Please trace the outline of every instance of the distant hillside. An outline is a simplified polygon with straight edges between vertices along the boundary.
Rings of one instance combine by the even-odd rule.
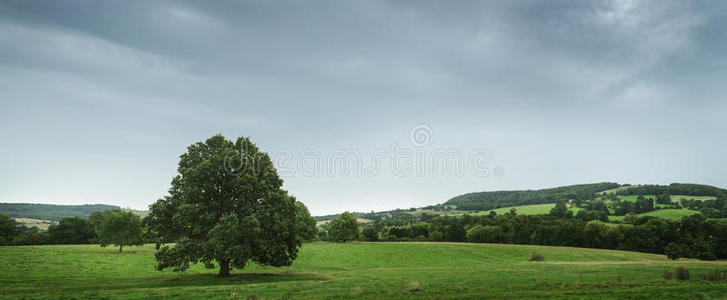
[[[636,186],[617,192],[617,194],[626,195],[658,195],[666,193],[673,195],[705,196],[712,196],[716,197],[727,196],[727,190],[712,186],[699,184],[673,183],[667,186],[665,185],[644,185]]]
[[[0,213],[8,215],[15,218],[26,218],[46,220],[57,221],[65,217],[76,216],[86,218],[94,212],[112,209],[121,209],[117,206],[100,204],[72,205],[33,204],[19,203],[0,203]]]
[[[536,204],[554,203],[561,199],[579,199],[581,200],[592,199],[596,193],[607,190],[619,187],[619,184],[615,183],[603,182],[605,183],[583,184],[559,187],[546,189],[536,190],[503,191],[483,192],[470,193],[454,197],[446,202],[445,205],[454,205],[459,210],[489,210],[503,207]]]

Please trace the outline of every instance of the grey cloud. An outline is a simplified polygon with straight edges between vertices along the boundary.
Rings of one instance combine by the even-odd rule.
[[[394,143],[406,144],[409,127],[423,122],[436,129],[438,146],[465,149],[484,147],[493,151],[493,164],[506,166],[508,176],[500,179],[463,178],[403,179],[383,177],[365,180],[288,177],[285,183],[317,213],[334,212],[349,207],[365,210],[436,203],[461,192],[484,189],[530,188],[594,180],[642,182],[682,181],[723,182],[719,136],[727,119],[724,96],[727,6],[720,1],[681,2],[625,1],[244,1],[82,1],[62,2],[2,1],[0,5],[0,131],[11,147],[2,148],[5,184],[0,183],[0,201],[22,201],[58,194],[58,201],[80,201],[101,195],[89,192],[74,198],[82,188],[73,184],[38,194],[10,187],[59,180],[55,172],[43,172],[42,165],[77,166],[80,176],[100,186],[97,191],[115,191],[112,201],[141,208],[163,193],[174,170],[174,160],[186,145],[216,133],[251,136],[268,150],[355,148],[365,152]],[[126,167],[139,169],[148,184],[132,193],[122,191],[113,181],[130,182]],[[100,181],[92,176],[102,158],[114,162],[125,161],[120,173]],[[16,148],[31,145],[41,149],[55,148],[66,155],[49,156]],[[380,191],[347,196],[345,190],[372,190],[375,185]],[[341,186],[328,193],[322,188],[333,182]],[[85,157],[103,156],[92,164]],[[583,166],[582,176],[571,171]]]

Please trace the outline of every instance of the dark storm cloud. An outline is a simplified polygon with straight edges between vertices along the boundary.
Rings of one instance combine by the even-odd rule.
[[[438,146],[466,149],[486,146],[494,152],[494,162],[510,169],[506,178],[413,181],[403,188],[392,180],[339,182],[334,190],[324,191],[330,179],[286,178],[289,188],[310,202],[313,212],[333,212],[343,209],[334,199],[350,198],[347,207],[365,210],[436,203],[461,192],[484,189],[525,188],[599,180],[646,182],[697,181],[716,184],[726,179],[714,162],[725,144],[717,138],[725,125],[727,46],[727,5],[720,1],[678,2],[650,1],[117,1],[1,1],[0,6],[0,87],[2,91],[1,131],[11,146],[1,150],[8,169],[0,177],[7,179],[2,201],[43,201],[52,195],[63,201],[89,202],[100,194],[112,192],[117,203],[142,207],[162,194],[174,168],[174,160],[185,145],[220,131],[231,136],[247,134],[268,148],[325,149],[344,147],[368,150],[406,139],[410,126],[424,122],[436,129]],[[79,178],[33,195],[33,182],[60,180],[58,168],[78,168]],[[130,191],[108,182],[132,182],[137,169],[146,170],[146,185]],[[120,173],[96,180],[98,191],[78,192],[83,182],[108,169]],[[46,155],[19,149],[31,145],[53,149],[66,155]],[[369,189],[373,184],[382,191],[377,194]],[[620,164],[636,166],[625,170]]]

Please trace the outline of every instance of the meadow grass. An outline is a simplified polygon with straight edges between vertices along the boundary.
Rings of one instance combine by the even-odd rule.
[[[176,297],[187,298],[243,299],[251,295],[274,299],[365,298],[371,299],[392,298],[566,298],[714,298],[727,296],[727,283],[703,281],[698,274],[714,272],[715,268],[727,269],[725,262],[704,262],[693,260],[670,261],[661,255],[609,250],[544,246],[423,242],[419,243],[306,243],[292,266],[280,268],[251,265],[242,270],[233,270],[233,278],[215,278],[216,271],[195,264],[185,273],[154,271],[153,246],[130,247],[128,252],[119,253],[113,248],[103,248],[93,245],[0,247],[0,261],[4,271],[0,276],[0,298],[111,298],[115,299],[134,298],[162,299]],[[663,280],[664,269],[672,271],[678,266],[688,267],[694,276],[689,281]],[[544,261],[528,262],[533,252],[544,255]]]
[[[717,198],[713,196],[699,196],[679,195],[670,196],[672,202],[680,203],[678,202],[683,199],[687,199],[702,200],[702,201],[709,200],[714,200]],[[639,196],[640,195],[622,195],[618,197],[622,201],[636,202]],[[643,195],[644,197],[656,200],[656,195]]]
[[[557,204],[551,203],[547,204],[523,205],[520,206],[504,207],[491,210],[475,213],[472,215],[488,215],[490,211],[495,211],[499,215],[505,214],[509,212],[513,208],[515,208],[518,215],[536,215],[549,214],[550,210]],[[571,207],[569,210],[573,211],[574,215],[582,208],[575,207]]]
[[[609,194],[615,193],[620,191],[622,189],[619,187],[615,187],[617,188],[614,188],[602,191],[597,193],[598,195]]]

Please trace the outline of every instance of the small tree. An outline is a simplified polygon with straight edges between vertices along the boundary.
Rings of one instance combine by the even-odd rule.
[[[119,247],[119,252],[122,252],[123,246],[138,245],[143,245],[141,218],[131,212],[119,210],[108,210],[103,213],[96,229],[100,246],[105,247],[111,244]]]
[[[372,226],[368,226],[363,228],[361,236],[367,241],[377,241],[379,240],[378,233],[377,229]]]
[[[16,236],[18,236],[19,232],[18,227],[18,223],[12,218],[4,214],[0,214],[0,246],[6,245],[10,245],[13,241]]]
[[[669,193],[663,193],[665,194],[658,195],[656,198],[656,203],[661,204],[672,204],[671,198]]]
[[[478,243],[482,243],[486,242],[486,235],[484,226],[477,224],[471,228],[467,234],[468,241],[471,242]]]
[[[445,233],[445,240],[447,241],[458,242],[462,242],[466,241],[467,235],[466,229],[460,224],[456,223],[451,225],[447,226]]]
[[[561,218],[565,218],[568,211],[566,200],[561,200],[550,210],[549,215]]]
[[[675,261],[682,257],[686,256],[688,249],[684,244],[672,242],[667,245],[664,250],[667,257],[668,258]]]
[[[332,240],[345,242],[347,241],[356,240],[359,238],[360,226],[355,216],[349,212],[344,212],[336,219],[331,222],[329,229],[329,236]]]
[[[308,208],[301,202],[297,201],[295,202],[296,210],[296,221],[298,229],[299,238],[304,241],[309,241],[313,240],[317,238],[317,234],[316,221],[310,214]],[[290,198],[295,199],[294,196]]]

